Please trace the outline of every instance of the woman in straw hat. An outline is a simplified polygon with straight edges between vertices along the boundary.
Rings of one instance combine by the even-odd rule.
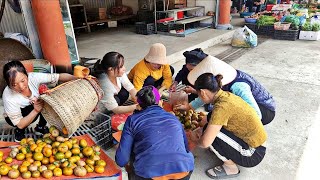
[[[48,133],[47,123],[43,116],[40,113],[43,107],[43,101],[38,99],[39,93],[39,86],[44,83],[56,83],[59,81],[64,82],[76,79],[77,78],[72,75],[64,73],[59,74],[39,73],[32,73],[34,72],[27,73],[26,69],[23,64],[19,61],[12,61],[4,65],[3,72],[3,76],[6,82],[7,86],[3,92],[3,96],[4,114],[6,122],[11,126],[15,127],[15,141],[20,142],[25,136],[25,129],[39,118],[40,119],[38,124],[35,128],[35,134],[42,135]]]
[[[182,54],[184,55],[186,59],[186,63],[182,68],[177,74],[173,83],[170,88],[171,91],[176,91],[176,88],[179,83],[182,82],[182,84],[186,85],[186,88],[183,90],[187,93],[191,93],[188,96],[188,98],[189,102],[190,102],[196,98],[197,96],[195,92],[194,93],[193,85],[190,84],[187,78],[188,75],[190,71],[194,69],[195,66],[199,64],[202,60],[206,58],[208,55],[203,52],[200,48],[196,48],[196,49],[190,51],[186,51]]]
[[[177,117],[167,112],[159,106],[160,101],[160,93],[154,86],[144,86],[137,94],[137,101],[141,109],[127,118],[123,130],[119,146],[116,152],[115,162],[121,167],[125,167],[131,158],[131,162],[133,165],[133,171],[129,173],[129,179],[157,180],[164,179],[176,179],[187,180],[189,179],[194,168],[194,158],[188,147],[188,141],[184,130]]]
[[[222,80],[223,90],[231,92],[236,95],[240,96],[244,100],[252,107],[254,108],[258,115],[261,119],[263,124],[265,125],[269,123],[274,119],[275,115],[275,110],[276,106],[272,95],[256,80],[253,77],[242,71],[234,69],[233,67],[222,61],[210,55],[209,55],[196,66],[188,75],[188,81],[192,84],[194,84],[196,79],[202,74],[207,73],[211,73],[215,75],[221,74],[224,78]],[[204,104],[199,97],[187,105],[178,105],[177,108],[180,109],[187,109],[191,108],[196,109]]]
[[[208,103],[213,103],[214,107],[213,112],[206,129],[202,135],[192,132],[191,136],[191,140],[195,142],[199,147],[205,148],[209,148],[224,162],[223,165],[214,167],[206,170],[206,174],[213,179],[231,178],[239,175],[240,172],[237,166],[238,165],[245,167],[253,167],[259,164],[264,158],[266,150],[265,144],[267,139],[267,135],[263,125],[256,112],[241,98],[229,92],[224,91],[221,89],[223,77],[220,75],[215,76],[210,73],[204,73],[197,78],[195,82],[195,88],[203,102]]]
[[[113,112],[118,114],[132,112],[136,109],[136,104],[131,105],[127,106],[122,106],[128,99],[130,94],[135,102],[136,91],[137,92],[133,85],[129,80],[126,74],[126,69],[124,65],[124,56],[117,52],[109,52],[104,55],[102,60],[97,61],[94,67],[94,72],[97,77],[104,92],[104,96],[101,101],[104,106],[109,110]]]
[[[168,64],[166,54],[166,48],[163,44],[159,43],[156,43],[151,46],[149,51],[148,53],[143,60],[142,60],[132,68],[128,76],[131,81],[132,81],[135,88],[135,89],[139,90],[144,86],[152,85],[153,86],[158,87],[160,92],[165,89],[169,89],[172,83],[172,76],[174,72],[173,68]]]

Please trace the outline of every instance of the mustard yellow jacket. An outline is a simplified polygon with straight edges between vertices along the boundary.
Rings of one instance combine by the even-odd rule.
[[[170,65],[166,64],[161,66],[160,69],[156,70],[152,70],[150,66],[142,59],[142,60],[133,67],[130,72],[128,76],[129,80],[132,81],[135,88],[138,91],[142,88],[145,80],[148,76],[152,76],[155,80],[156,81],[163,77],[164,79],[162,86],[164,86],[168,89],[169,89],[172,83],[172,76],[170,68]]]

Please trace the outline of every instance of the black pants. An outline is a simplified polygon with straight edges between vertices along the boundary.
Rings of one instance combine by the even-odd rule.
[[[260,146],[256,148],[250,148],[247,143],[246,143],[241,139],[236,136],[232,133],[223,128],[221,128],[221,129],[217,136],[212,144],[214,151],[218,158],[222,160],[222,161],[231,160],[237,164],[244,167],[253,167],[257,165],[262,161],[264,157],[266,152],[266,148],[262,146]]]
[[[117,95],[114,95],[114,97],[117,102],[119,106],[124,104],[128,99],[129,95],[129,93],[123,86]]]
[[[155,80],[152,76],[148,76],[145,80],[143,86],[147,86],[151,85],[155,87],[156,87],[156,88],[161,86],[164,80],[164,79],[162,76],[159,80]],[[170,68],[172,75],[174,74],[174,69],[171,65]]]
[[[129,180],[152,180],[152,178],[144,178],[137,175],[132,171],[133,172],[129,173]],[[185,177],[181,179],[178,180],[189,180],[191,176],[192,172],[191,170],[188,175]]]
[[[263,124],[263,125],[267,125],[268,124],[274,119],[275,115],[275,111],[272,111],[266,108],[265,106],[258,104],[260,111],[262,115],[262,120],[261,120]]]
[[[44,118],[41,113],[38,113],[38,114],[35,118],[30,124],[34,123],[38,118],[40,115],[40,117],[39,121],[38,126],[42,127],[46,126],[47,122]],[[30,112],[34,109],[33,105],[29,105],[29,106],[24,107],[26,108],[21,108],[21,112],[23,117],[25,117],[30,114]],[[17,126],[13,125],[12,121],[8,118],[10,117],[6,117],[5,119],[8,124],[13,127],[16,127],[16,131],[17,131],[24,134],[25,130],[27,127],[23,129],[19,129]]]

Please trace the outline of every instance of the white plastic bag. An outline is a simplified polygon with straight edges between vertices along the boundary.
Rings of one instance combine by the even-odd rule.
[[[237,29],[233,35],[232,42],[232,46],[237,47],[256,47],[257,45],[257,35],[251,30],[246,26],[242,27],[244,28]]]

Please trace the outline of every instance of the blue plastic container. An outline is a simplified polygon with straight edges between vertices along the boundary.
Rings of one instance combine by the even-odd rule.
[[[254,12],[242,12],[241,14],[240,12],[240,17],[243,18],[246,16],[250,16],[254,14]]]
[[[245,22],[248,23],[256,23],[257,21],[257,19],[253,18],[245,18]]]

